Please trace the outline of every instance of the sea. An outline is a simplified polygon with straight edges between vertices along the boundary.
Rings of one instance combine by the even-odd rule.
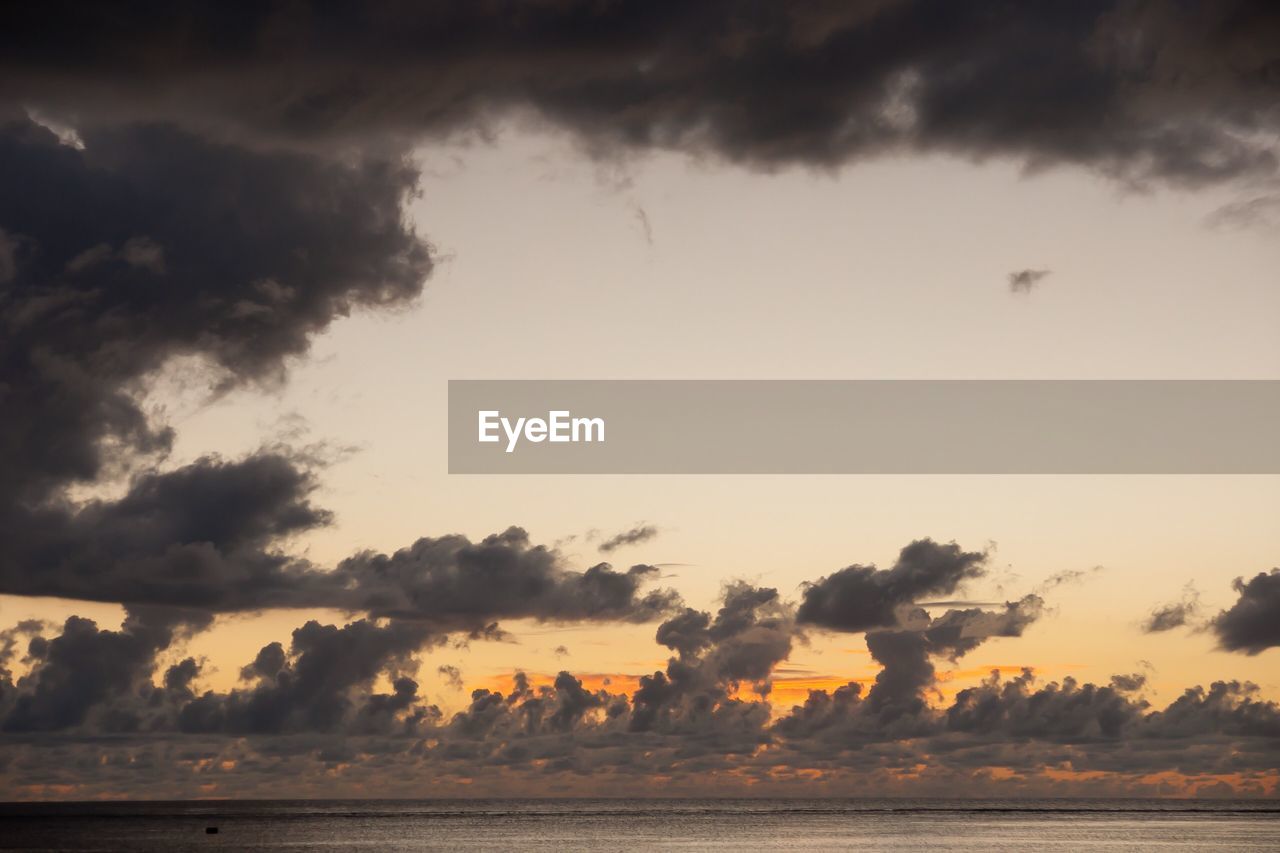
[[[586,799],[465,800],[201,801],[167,802],[0,803],[0,850],[141,851],[267,850],[272,851],[369,850],[388,851],[767,850],[834,850],[1019,851],[1280,850],[1280,801],[1170,800],[711,799],[652,800]]]

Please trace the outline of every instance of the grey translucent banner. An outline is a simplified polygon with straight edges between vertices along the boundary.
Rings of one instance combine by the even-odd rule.
[[[917,381],[529,380],[456,380],[449,382],[449,471],[458,474],[1219,474],[1280,474],[1280,380],[1173,381],[1044,381],[930,380]]]

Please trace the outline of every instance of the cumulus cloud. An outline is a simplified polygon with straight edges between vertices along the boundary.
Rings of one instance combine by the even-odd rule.
[[[796,622],[835,631],[866,632],[867,649],[882,668],[860,707],[873,716],[877,726],[891,727],[906,737],[928,714],[928,698],[937,681],[933,657],[943,657],[956,661],[992,637],[1017,637],[1044,613],[1044,600],[1034,593],[994,611],[978,606],[950,608],[936,618],[924,608],[964,602],[916,602],[923,597],[951,594],[964,582],[982,577],[986,572],[986,554],[964,551],[954,543],[942,545],[926,538],[905,546],[894,566],[884,570],[856,564],[805,586]],[[861,686],[845,699],[862,698]]]
[[[1229,775],[1244,790],[1266,791],[1275,780],[1280,709],[1247,683],[1227,681],[1191,688],[1165,707],[1153,708],[1143,696],[1144,676],[1121,673],[1102,686],[1070,679],[1040,684],[1030,669],[1006,681],[997,673],[945,701],[937,690],[933,658],[957,658],[991,638],[1019,636],[1044,606],[1034,594],[995,610],[953,609],[934,619],[922,610],[909,612],[895,627],[868,630],[867,645],[880,669],[873,682],[812,691],[803,703],[789,709],[770,705],[770,679],[801,637],[794,608],[773,590],[737,581],[725,586],[715,612],[685,608],[660,623],[654,638],[673,653],[665,668],[642,677],[631,693],[588,687],[584,678],[565,670],[541,686],[517,671],[509,691],[475,689],[462,709],[447,715],[418,690],[415,667],[446,638],[423,622],[359,619],[342,626],[307,622],[285,643],[268,643],[242,668],[242,685],[222,692],[202,688],[203,664],[189,656],[163,667],[159,657],[199,627],[197,613],[160,608],[132,613],[115,632],[74,616],[49,638],[46,625],[24,626],[30,670],[22,677],[0,676],[0,715],[11,760],[0,767],[4,784],[65,784],[82,793],[118,780],[114,767],[129,766],[134,791],[186,790],[192,777],[225,793],[362,790],[391,794],[465,778],[473,790],[494,793],[638,791],[709,784],[788,784],[810,790],[816,773],[847,785],[885,785],[905,771],[927,766],[910,790],[965,783],[971,790],[1000,789],[990,767],[1011,768],[1024,793],[1044,781],[1043,768],[1066,765],[1116,792],[1143,792],[1151,773],[1202,779]],[[191,769],[193,755],[215,775]],[[38,761],[54,751],[61,762]],[[446,678],[461,674],[440,664]]]
[[[327,524],[330,515],[309,502],[315,481],[294,457],[266,451],[234,462],[208,457],[166,473],[147,472],[135,478],[123,498],[90,502],[74,509],[59,505],[26,512],[0,560],[0,591],[15,594],[196,607],[217,611],[287,605],[303,586],[325,581],[306,564],[286,556],[274,546],[280,539]],[[334,593],[341,591],[333,583],[325,583]]]
[[[1044,606],[1039,596],[1031,594],[1016,602],[1007,603],[1001,611],[989,611],[976,608],[947,611],[937,619],[918,609],[910,613],[901,628],[869,631],[866,635],[867,648],[873,659],[883,667],[866,697],[868,711],[874,714],[879,725],[905,726],[904,735],[929,714],[928,698],[937,681],[933,657],[944,657],[954,662],[993,637],[1017,637],[1041,616]]]
[[[169,610],[140,608],[131,610],[119,631],[101,629],[91,620],[75,616],[67,618],[59,635],[49,638],[32,625],[25,630],[32,635],[26,651],[30,672],[0,689],[0,731],[9,732],[56,731],[85,725],[97,732],[137,732],[154,723],[157,705],[163,705],[168,694],[190,697],[187,689],[194,660],[166,673],[160,689],[151,684],[157,656],[182,636],[209,626],[208,616]]]
[[[1247,580],[1243,577],[1236,578],[1232,585],[1237,595],[1235,603],[1208,620],[1198,621],[1203,611],[1199,592],[1189,583],[1180,600],[1156,607],[1142,623],[1142,629],[1150,634],[1187,626],[1205,629],[1216,635],[1220,649],[1256,655],[1280,644],[1280,569],[1273,569],[1269,572],[1261,572]]]
[[[647,621],[659,618],[679,606],[680,598],[674,591],[663,589],[642,592],[642,586],[659,575],[656,567],[639,564],[620,572],[603,562],[580,572],[565,568],[557,553],[543,546],[533,545],[524,529],[513,527],[475,543],[460,535],[422,539],[392,555],[367,551],[342,561],[331,573],[318,577],[321,585],[333,584],[341,589],[340,600],[374,615],[430,621],[439,625],[473,630],[497,619],[535,618],[544,621]]]
[[[863,631],[871,628],[892,626],[898,622],[900,608],[926,596],[947,595],[953,593],[962,582],[979,577],[985,572],[986,555],[980,552],[964,552],[954,543],[941,545],[929,539],[921,539],[903,548],[894,566],[883,571],[873,566],[853,565],[806,585],[797,615],[799,623],[840,631]]]
[[[949,610],[940,616],[927,621],[923,630],[935,649],[945,649],[954,661],[975,648],[988,638],[997,637],[1018,637],[1044,614],[1044,601],[1039,595],[1030,594],[1017,601],[1005,603],[1002,609],[993,611],[974,608],[959,610]]]
[[[417,683],[408,674],[413,654],[429,643],[445,640],[420,623],[395,622],[383,626],[364,619],[343,626],[325,625],[313,620],[294,631],[287,654],[278,643],[265,647],[245,673],[254,682],[251,687],[220,694],[208,691],[182,705],[177,714],[177,728],[186,733],[277,734],[296,731],[366,733],[394,731],[413,732],[423,721],[440,715],[436,708],[420,705]],[[390,693],[374,692],[373,685],[378,676],[386,676],[393,686]]]
[[[1236,578],[1233,586],[1239,597],[1233,605],[1213,619],[1211,627],[1223,648],[1232,651],[1243,651],[1251,655],[1255,655],[1280,644],[1280,568],[1274,568],[1268,573],[1259,573],[1247,581],[1243,578]]]
[[[565,567],[557,552],[531,543],[526,532],[516,527],[474,543],[462,536],[425,538],[391,555],[363,551],[327,570],[281,552],[280,539],[326,524],[330,515],[309,502],[315,480],[294,458],[278,453],[259,453],[237,462],[208,458],[170,472],[142,474],[121,499],[90,502],[70,514],[60,507],[33,514],[0,563],[0,592],[191,608],[214,612],[307,607],[329,607],[431,622],[443,630],[480,631],[505,618],[532,618],[548,621],[655,620],[678,605],[678,596],[670,590],[641,590],[658,572],[643,564],[618,572],[604,562],[580,572]]]

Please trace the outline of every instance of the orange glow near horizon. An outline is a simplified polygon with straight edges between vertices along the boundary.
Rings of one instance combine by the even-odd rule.
[[[781,667],[780,671],[798,674],[775,674],[770,680],[771,688],[767,696],[761,697],[750,682],[743,682],[728,695],[740,701],[768,701],[775,717],[789,712],[792,707],[803,705],[812,691],[823,691],[830,694],[851,683],[861,684],[863,697],[875,682],[875,674],[861,677],[823,673],[808,674],[797,668]],[[939,707],[950,704],[961,690],[977,685],[995,673],[1003,679],[1014,678],[1029,668],[1039,681],[1045,680],[1038,667],[1026,664],[988,664],[969,668],[939,671],[932,704]],[[584,688],[593,692],[604,691],[630,698],[639,687],[641,678],[649,674],[594,672],[580,673],[566,670],[581,682]],[[503,673],[486,677],[467,685],[464,691],[468,696],[473,689],[485,689],[508,696],[513,688],[513,673]],[[553,687],[557,674],[549,672],[523,671],[531,687],[537,689]]]

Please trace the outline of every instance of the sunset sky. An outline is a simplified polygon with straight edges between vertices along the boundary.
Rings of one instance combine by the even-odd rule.
[[[1280,17],[1264,4],[1044,3],[1037,12],[888,0],[854,5],[547,3],[336,12],[270,3],[254,13],[7,11],[0,61],[0,799],[725,793],[1073,795],[1276,795],[1280,769],[1280,476],[465,476],[446,473],[448,379],[1280,379],[1280,96]]]

